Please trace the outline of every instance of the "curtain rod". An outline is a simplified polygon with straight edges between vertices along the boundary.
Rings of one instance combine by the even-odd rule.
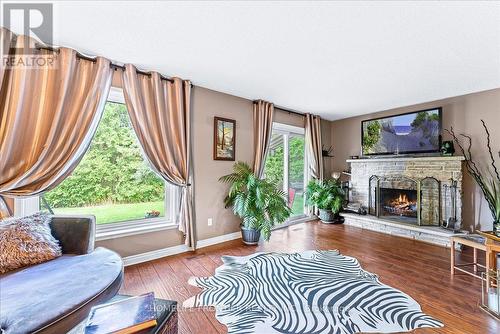
[[[60,51],[58,47],[49,46],[37,43],[35,44],[36,48],[42,50],[46,50],[57,53]],[[95,57],[87,56],[75,50],[76,54],[77,57],[85,60],[90,61],[95,63],[98,59]],[[110,66],[115,70],[116,70],[120,69],[124,71],[125,70],[125,66],[123,65],[117,64],[110,61]],[[152,73],[151,71],[145,71],[137,69],[136,70],[137,73],[151,77]],[[161,74],[160,75],[161,79],[171,82],[174,82],[174,80]],[[191,87],[195,86],[191,82]]]
[[[290,114],[293,114],[298,116],[305,117],[305,114],[301,112],[296,111],[291,109],[278,106],[275,105],[275,108],[278,109],[279,109]]]
[[[287,108],[275,105],[274,106],[275,109],[280,109],[282,111],[286,112],[290,114],[294,114],[298,116],[305,117],[305,113],[299,112],[292,109]],[[255,104],[259,101],[253,101],[254,105]]]

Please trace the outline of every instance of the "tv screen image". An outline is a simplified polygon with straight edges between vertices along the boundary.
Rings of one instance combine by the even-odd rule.
[[[362,121],[362,149],[363,155],[400,154],[422,153],[439,152],[441,141],[441,119],[442,107],[414,112],[364,121]]]

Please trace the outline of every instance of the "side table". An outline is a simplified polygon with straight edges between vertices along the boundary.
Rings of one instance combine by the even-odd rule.
[[[178,325],[177,302],[175,301],[161,299],[155,298],[155,307],[157,323],[155,327],[148,328],[135,333],[139,334],[178,334]],[[87,320],[86,319],[79,324],[69,332],[66,334],[84,334],[85,325]],[[127,295],[117,295],[107,302],[106,303],[117,301],[131,297]]]
[[[482,278],[478,269],[480,267],[487,270],[487,266],[478,263],[477,250],[487,252],[486,239],[480,235],[471,234],[469,235],[460,235],[451,237],[450,256],[451,254],[451,275],[453,276],[457,270],[458,271],[478,278]],[[457,264],[455,257],[455,244],[459,244],[468,246],[473,249],[473,263],[465,263]],[[464,267],[473,266],[473,270],[472,272],[463,268]]]

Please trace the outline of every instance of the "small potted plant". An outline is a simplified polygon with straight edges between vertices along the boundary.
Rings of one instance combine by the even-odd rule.
[[[243,242],[249,245],[254,245],[258,243],[261,235],[267,242],[271,234],[271,229],[276,225],[283,223],[291,215],[291,210],[288,206],[285,200],[286,194],[274,184],[264,179],[261,179],[255,176],[250,166],[244,162],[237,162],[233,167],[233,173],[221,177],[219,181],[230,184],[229,192],[224,201],[226,207],[232,207],[234,213],[242,219],[241,227]]]
[[[307,186],[306,191],[306,203],[311,206],[316,207],[319,211],[319,218],[326,223],[344,223],[344,218],[339,214],[344,200],[344,193],[338,180],[327,180],[323,181],[315,180],[311,180]]]

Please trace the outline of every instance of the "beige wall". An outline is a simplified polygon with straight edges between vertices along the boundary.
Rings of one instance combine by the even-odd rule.
[[[489,161],[485,144],[485,135],[481,125],[480,119],[484,119],[489,127],[492,137],[492,146],[498,166],[500,167],[500,159],[498,155],[500,150],[500,131],[497,130],[500,119],[500,89],[486,91],[415,105],[398,108],[331,122],[331,142],[334,148],[335,157],[332,161],[332,170],[340,171],[347,168],[346,160],[352,155],[360,155],[361,149],[361,121],[371,118],[425,109],[439,106],[443,107],[443,128],[450,128],[452,125],[456,132],[468,134],[473,138],[473,157],[485,165]],[[469,230],[478,229],[492,229],[492,219],[486,203],[479,189],[469,175],[464,173],[464,192],[463,223]],[[450,140],[449,136],[444,131],[443,140]]]
[[[231,173],[234,162],[230,161],[219,161],[213,160],[213,128],[214,116],[219,116],[236,120],[236,161],[244,161],[252,164],[253,159],[252,112],[252,101],[202,88],[196,87],[193,93],[193,147],[195,194],[196,226],[197,239],[201,240],[238,231],[239,227],[239,219],[233,215],[231,210],[223,208],[223,200],[226,193],[227,186],[217,181],[220,176]],[[213,218],[213,226],[208,226],[208,218]]]
[[[232,171],[233,161],[213,161],[213,116],[219,116],[236,120],[236,160],[252,163],[253,159],[253,138],[252,101],[196,86],[193,90],[192,105],[193,156],[195,203],[196,239],[201,240],[223,235],[239,231],[240,220],[232,214],[231,210],[223,208],[223,200],[228,186],[218,182],[218,178]],[[174,229],[96,242],[98,246],[103,246],[114,250],[123,256],[133,255],[178,245],[182,243],[181,233]],[[303,117],[277,110],[274,121],[297,126],[304,126]],[[322,125],[324,132],[324,139],[329,143],[330,122],[325,121]],[[213,220],[212,226],[208,226],[209,217]]]

